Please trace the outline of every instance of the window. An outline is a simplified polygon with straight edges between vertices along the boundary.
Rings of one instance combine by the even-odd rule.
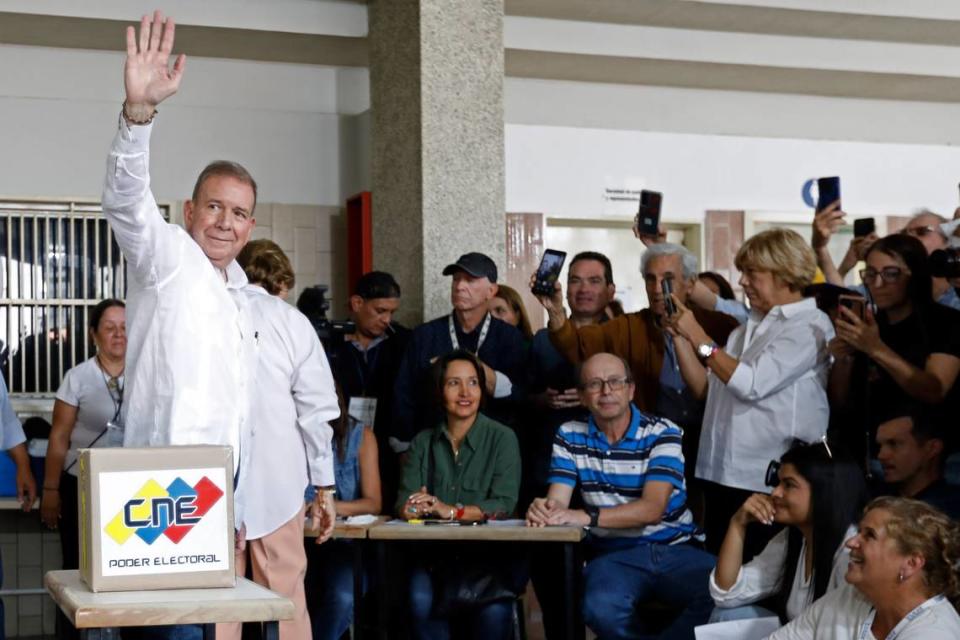
[[[124,299],[126,290],[125,261],[98,204],[77,202],[22,202],[0,201],[0,364],[3,376],[12,395],[23,397],[51,397],[56,391],[66,371],[95,353],[87,332],[89,312],[100,300],[110,297]],[[161,211],[167,218],[167,209],[161,206]]]

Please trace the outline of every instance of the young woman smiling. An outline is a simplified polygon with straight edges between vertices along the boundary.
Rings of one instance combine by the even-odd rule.
[[[718,608],[711,619],[718,621],[770,614],[758,607],[745,607],[769,598],[783,621],[792,620],[814,601],[841,584],[848,560],[844,542],[856,532],[855,524],[867,497],[867,488],[860,468],[851,458],[831,449],[826,440],[810,444],[797,443],[780,458],[779,464],[771,464],[769,481],[777,484],[771,495],[757,493],[751,496],[732,518],[710,581],[711,594]],[[747,526],[759,526],[784,525],[784,527],[751,562],[743,564],[744,539]]]

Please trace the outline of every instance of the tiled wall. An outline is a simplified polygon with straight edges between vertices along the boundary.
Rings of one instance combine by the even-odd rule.
[[[744,211],[706,211],[704,232],[705,240],[705,253],[704,270],[714,271],[725,277],[733,286],[735,290],[739,292],[738,280],[739,275],[734,265],[734,257],[744,241]]]
[[[44,529],[36,512],[25,514],[11,510],[0,510],[0,554],[3,564],[3,590],[42,588],[42,580],[44,572],[60,568],[61,559],[60,544],[58,534]],[[55,632],[55,607],[52,600],[45,595],[3,596],[5,608],[5,630],[8,637],[29,637],[52,636]]]

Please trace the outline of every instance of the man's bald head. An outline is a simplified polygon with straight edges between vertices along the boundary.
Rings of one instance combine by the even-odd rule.
[[[589,358],[582,365],[579,378],[581,403],[589,410],[598,424],[615,422],[630,416],[630,403],[636,390],[628,364],[621,357],[607,353],[600,353]]]
[[[622,358],[616,355],[608,353],[599,353],[590,357],[581,364],[579,374],[579,381],[581,385],[587,380],[598,377],[594,371],[598,369],[607,370],[613,367],[620,367],[616,375],[631,377],[631,373],[628,363]]]

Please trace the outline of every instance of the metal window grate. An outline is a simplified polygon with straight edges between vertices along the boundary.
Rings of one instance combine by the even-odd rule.
[[[98,204],[78,202],[0,201],[0,356],[0,366],[10,393],[22,397],[51,397],[56,391],[65,372],[95,353],[86,331],[90,309],[103,299],[109,297],[124,298],[126,290],[125,261]]]

